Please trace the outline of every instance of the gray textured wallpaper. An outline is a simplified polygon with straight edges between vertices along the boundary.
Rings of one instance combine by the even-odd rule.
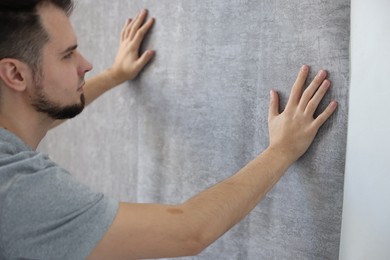
[[[137,80],[127,83],[108,93],[85,110],[83,114],[48,134],[40,149],[50,154],[51,158],[69,170],[81,181],[120,200],[146,202],[179,203],[236,172],[268,145],[267,115],[270,89],[278,89],[284,105],[300,66],[305,63],[311,66],[313,74],[323,67],[329,71],[332,88],[322,108],[333,98],[340,103],[336,113],[321,129],[315,142],[304,156],[292,166],[283,178],[247,218],[194,259],[338,259],[342,205],[348,104],[350,3],[346,0],[333,1],[313,0],[240,0],[206,1],[194,0],[126,1],[83,0],[78,2],[73,18],[81,49],[94,65],[92,75],[109,66],[115,57],[120,31],[126,18],[135,16],[139,9],[146,7],[157,20],[145,43],[146,47],[156,50],[156,56]]]

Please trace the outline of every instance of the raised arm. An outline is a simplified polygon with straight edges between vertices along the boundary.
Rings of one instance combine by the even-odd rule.
[[[154,55],[154,51],[148,50],[140,55],[140,46],[146,34],[154,23],[153,17],[144,23],[147,14],[147,10],[141,10],[134,20],[130,19],[127,20],[121,32],[119,48],[114,62],[111,67],[105,70],[99,74],[87,80],[84,86],[85,105],[88,105],[104,93],[109,90],[121,84],[126,81],[134,79]],[[53,123],[52,128],[53,128],[61,124],[65,120],[58,120]]]
[[[337,107],[337,103],[333,101],[318,117],[314,118],[314,113],[329,87],[330,83],[326,78],[326,72],[322,71],[318,74],[305,91],[301,93],[309,70],[308,66],[302,66],[292,90],[286,109],[280,114],[278,109],[279,101],[278,94],[272,90],[269,114],[270,143],[268,148],[233,176],[195,196],[183,204],[175,205],[121,203],[116,217],[112,225],[99,244],[91,254],[89,259],[131,259],[173,257],[197,254],[213,242],[248,214],[283,175],[290,165],[304,153],[312,142],[320,126],[330,117]]]
[[[140,46],[146,34],[153,24],[154,20],[153,17],[144,23],[147,14],[147,10],[141,10],[137,17],[134,20],[130,19],[127,20],[125,25],[121,32],[120,43],[116,58],[112,66],[98,75],[87,80],[84,89],[86,104],[87,105],[94,101],[95,99],[108,90],[126,81],[134,79],[154,55],[154,51],[150,50],[145,51],[141,56],[140,53]]]

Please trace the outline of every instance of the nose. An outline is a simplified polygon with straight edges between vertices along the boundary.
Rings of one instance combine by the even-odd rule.
[[[92,64],[86,59],[84,58],[82,54],[80,54],[80,59],[79,72],[80,76],[84,76],[84,74],[92,70],[93,68]]]

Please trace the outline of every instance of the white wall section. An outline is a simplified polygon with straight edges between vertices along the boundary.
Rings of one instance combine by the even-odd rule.
[[[347,149],[342,228],[340,256],[340,260],[361,260],[365,259],[386,260],[390,259],[390,116],[390,86],[389,82],[390,70],[390,1],[386,0],[367,1],[363,0],[352,0],[351,7],[351,73],[349,119]]]

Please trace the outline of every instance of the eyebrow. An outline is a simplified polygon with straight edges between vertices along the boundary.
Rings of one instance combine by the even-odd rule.
[[[73,45],[69,47],[65,50],[62,52],[61,53],[61,54],[65,54],[69,52],[73,51],[78,48],[78,45],[76,44],[74,45]]]

